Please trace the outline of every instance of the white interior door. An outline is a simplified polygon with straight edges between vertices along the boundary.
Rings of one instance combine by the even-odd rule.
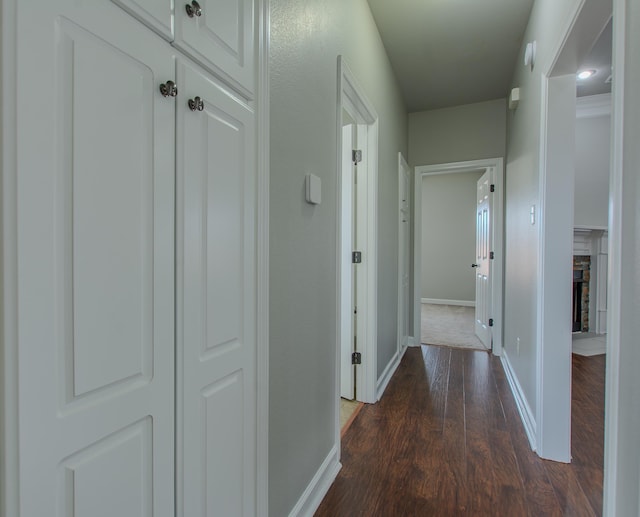
[[[410,170],[408,164],[400,152],[399,155],[399,204],[400,208],[399,221],[399,256],[398,254],[399,276],[398,315],[399,343],[401,347],[408,347],[410,303],[409,279],[410,259],[410,223],[411,217],[410,202],[409,198],[410,194]]]
[[[251,109],[181,58],[178,62],[177,81],[184,95],[179,97],[177,109],[178,241],[177,285],[178,289],[177,398],[178,516],[252,516],[256,514],[256,263],[255,197],[256,193],[254,115]],[[193,111],[188,104],[188,100],[195,102]],[[199,110],[196,97],[202,102]]]
[[[490,168],[478,179],[477,188],[476,229],[476,256],[474,265],[476,277],[475,333],[487,349],[491,347],[491,333],[489,324],[491,293],[490,271],[491,199],[490,193],[491,183]]]
[[[174,516],[174,99],[161,96],[158,86],[175,76],[170,47],[115,5],[99,0],[18,3],[17,150],[18,289],[19,419],[19,479],[21,516],[70,515],[99,517],[124,516]]]
[[[352,153],[354,137],[354,127],[351,123],[342,127],[342,154],[341,177],[341,311],[341,385],[340,396],[350,400],[355,398],[355,384],[354,367],[352,363],[352,353],[354,349],[354,286],[355,280],[352,263],[353,240],[354,183],[354,168],[352,158]]]

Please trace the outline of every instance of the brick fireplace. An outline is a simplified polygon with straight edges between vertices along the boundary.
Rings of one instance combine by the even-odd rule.
[[[586,255],[574,255],[573,260],[573,284],[572,307],[572,332],[589,332],[590,328],[589,313],[591,256]]]

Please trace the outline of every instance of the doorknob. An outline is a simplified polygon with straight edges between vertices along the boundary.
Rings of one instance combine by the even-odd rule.
[[[177,86],[174,82],[169,80],[165,83],[161,84],[159,87],[162,96],[167,97],[176,97],[178,92]]]
[[[204,104],[202,100],[199,96],[197,96],[193,99],[189,99],[188,101],[188,105],[192,112],[193,111],[203,111],[204,107]]]
[[[187,14],[191,19],[195,16],[200,17],[202,14],[202,9],[198,2],[195,0],[193,0],[191,4],[186,4],[185,7]]]
[[[479,267],[479,264],[473,263],[475,264],[471,264],[472,269],[473,268],[475,268]]]

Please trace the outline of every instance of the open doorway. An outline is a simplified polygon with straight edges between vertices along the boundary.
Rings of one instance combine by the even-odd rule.
[[[337,119],[338,179],[337,183],[339,203],[337,277],[338,289],[337,318],[336,443],[339,443],[340,425],[340,401],[344,399],[360,402],[376,403],[377,341],[377,165],[378,118],[373,107],[364,95],[355,78],[340,55],[338,61],[338,106]]]
[[[610,169],[612,55],[612,20],[610,20],[600,35],[588,56],[583,60],[578,69],[577,88],[575,151],[573,265],[572,326],[572,353],[588,357],[604,354],[606,349],[607,283],[608,253],[608,216]]]
[[[611,18],[611,6],[604,3],[588,2],[576,11],[567,28],[566,38],[562,41],[542,78],[542,117],[539,225],[540,231],[540,253],[538,259],[538,349],[536,429],[530,436],[539,455],[544,458],[564,462],[571,462],[571,414],[572,338],[574,302],[582,294],[568,288],[573,285],[574,241],[576,178],[576,72]],[[586,260],[579,259],[579,270],[583,271],[582,285],[588,285],[584,276]]]
[[[501,354],[502,339],[503,222],[503,158],[490,159],[415,167],[414,252],[415,275],[414,292],[414,336],[423,336],[431,330],[435,340],[451,341],[445,344],[491,349],[497,356]],[[437,327],[423,328],[422,322],[429,318],[430,310],[436,318],[452,318],[460,322],[468,320],[469,331],[465,332],[458,324],[447,324]],[[465,192],[468,198],[464,209],[451,208]],[[452,225],[457,217],[468,235],[461,239],[459,228],[454,230]],[[439,222],[423,235],[423,228],[431,223],[425,217]],[[486,346],[476,336],[476,326],[481,328]],[[443,246],[453,239],[455,243],[445,250]],[[442,199],[446,189],[451,200]],[[450,278],[440,282],[448,274]],[[453,330],[456,335],[448,336]],[[449,215],[444,215],[445,207]],[[429,215],[430,210],[436,211]]]

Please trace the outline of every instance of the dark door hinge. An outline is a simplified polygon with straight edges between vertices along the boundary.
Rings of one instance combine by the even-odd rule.
[[[352,153],[352,160],[355,165],[356,165],[362,161],[362,151],[360,150],[353,150]]]
[[[490,187],[490,192],[493,192],[491,193],[495,192],[495,184],[491,184]]]
[[[353,251],[352,254],[352,263],[356,264],[357,263],[361,263],[362,261],[362,252],[358,251]]]
[[[489,258],[492,259],[494,259],[494,252],[492,251],[491,250]]]
[[[488,326],[491,327],[493,327],[494,323],[494,321],[491,317],[488,322]]]
[[[352,355],[352,364],[355,365],[361,364],[361,353],[359,352],[353,352]]]

